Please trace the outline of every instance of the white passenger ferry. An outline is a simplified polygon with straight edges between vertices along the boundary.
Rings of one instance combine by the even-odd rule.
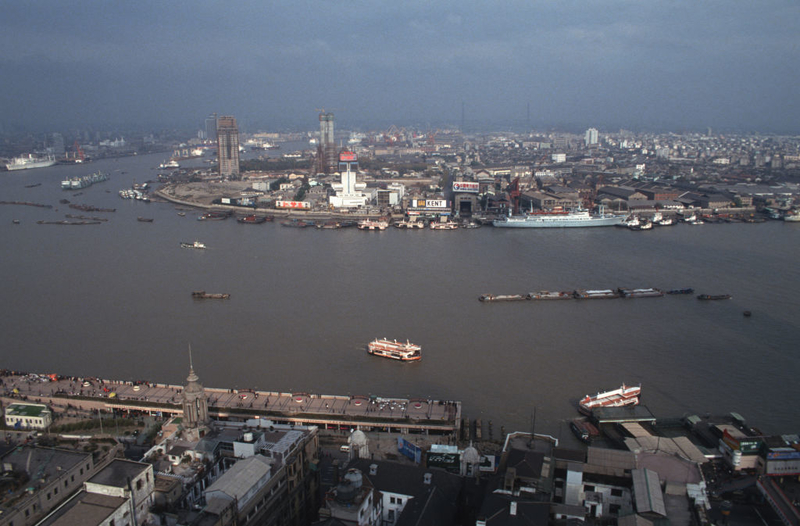
[[[407,340],[405,343],[387,339],[376,339],[368,344],[368,353],[374,355],[397,360],[406,361],[413,361],[421,359],[421,346],[411,343]]]

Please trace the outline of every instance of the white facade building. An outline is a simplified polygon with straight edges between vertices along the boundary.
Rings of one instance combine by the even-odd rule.
[[[46,405],[42,404],[18,403],[11,403],[5,410],[5,422],[8,427],[20,429],[46,429],[52,422],[52,413]]]
[[[341,175],[341,183],[332,183],[332,187],[337,194],[329,198],[330,205],[334,208],[357,208],[366,205],[369,200],[369,196],[363,192],[366,188],[366,183],[358,183],[356,178],[358,166],[357,155],[352,152],[345,151],[339,154],[339,171]]]

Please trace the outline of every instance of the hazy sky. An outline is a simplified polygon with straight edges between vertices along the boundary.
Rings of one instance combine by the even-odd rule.
[[[247,127],[276,128],[288,126],[315,129],[317,108],[334,110],[337,125],[460,125],[464,103],[467,123],[525,124],[528,120],[537,127],[568,125],[614,130],[621,127],[681,130],[710,128],[783,133],[800,133],[800,2],[793,0],[553,0],[544,1],[394,0],[141,1],[0,0],[0,123],[38,129],[136,123],[143,126],[188,127],[199,125],[208,113],[232,114]]]

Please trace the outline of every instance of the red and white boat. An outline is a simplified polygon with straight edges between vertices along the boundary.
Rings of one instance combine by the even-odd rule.
[[[411,343],[407,340],[405,343],[387,339],[376,339],[368,344],[368,353],[374,355],[397,360],[406,361],[413,361],[421,359],[421,346]]]
[[[638,404],[641,391],[641,386],[629,386],[623,385],[618,389],[600,393],[593,396],[588,395],[579,402],[579,410],[585,414],[590,415],[594,409],[606,407],[620,407]]]

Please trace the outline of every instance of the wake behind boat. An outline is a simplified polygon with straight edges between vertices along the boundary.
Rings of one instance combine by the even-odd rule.
[[[641,386],[627,386],[623,383],[620,388],[614,390],[598,393],[594,396],[586,395],[579,403],[579,411],[590,416],[594,409],[606,407],[620,407],[634,405],[638,405],[641,391]]]
[[[376,339],[369,343],[367,350],[369,354],[402,361],[415,361],[421,359],[421,346],[410,343],[408,340],[404,343],[396,340],[382,339]]]
[[[506,218],[494,220],[492,224],[496,227],[507,228],[536,228],[559,227],[588,227],[611,226],[623,224],[624,217],[605,213],[602,208],[598,214],[592,215],[588,210],[582,209],[559,212],[536,212],[519,216],[510,216]]]

